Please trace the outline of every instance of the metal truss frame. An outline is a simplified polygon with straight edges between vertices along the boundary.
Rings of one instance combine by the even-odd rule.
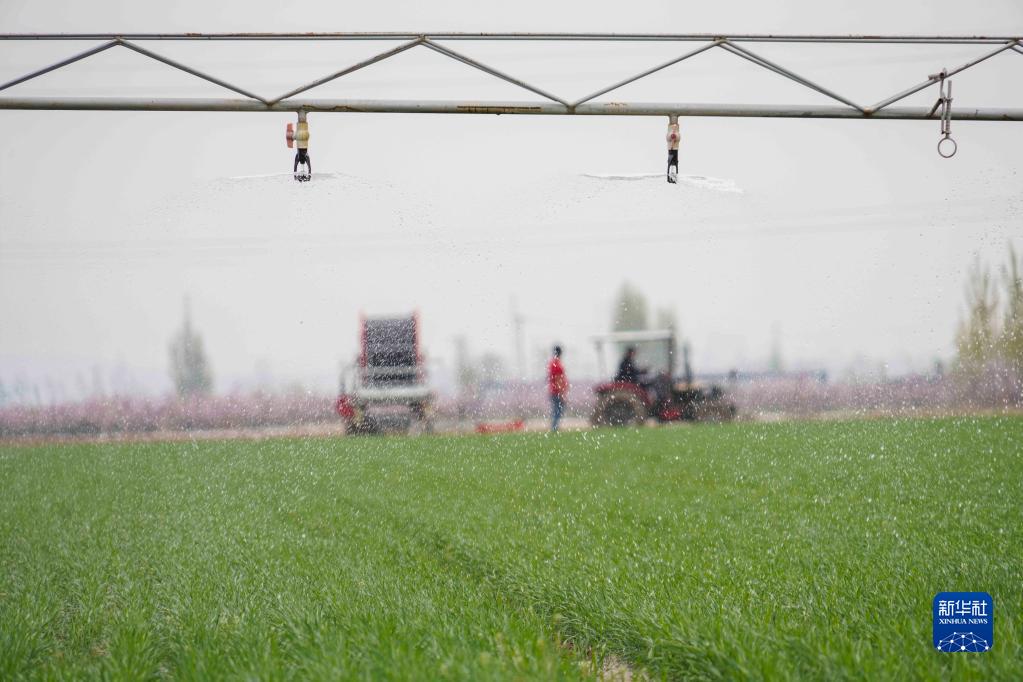
[[[506,114],[650,116],[700,116],[877,119],[1023,121],[1023,108],[996,107],[952,109],[950,91],[944,107],[892,107],[906,97],[937,84],[942,89],[939,105],[946,100],[944,87],[948,78],[1003,53],[1012,51],[1023,57],[1023,36],[945,36],[633,34],[599,33],[430,33],[248,33],[0,34],[1,41],[101,41],[88,49],[0,85],[0,92],[112,48],[127,49],[233,92],[241,98],[39,97],[0,96],[0,109],[41,110],[118,110],[272,112],[334,112]],[[924,80],[866,107],[755,52],[749,44],[766,43],[977,45],[985,50],[959,67],[939,69]],[[606,86],[579,99],[572,101],[495,68],[450,46],[450,43],[501,41],[605,42],[618,41],[697,43],[678,56]],[[138,42],[195,41],[396,41],[397,46],[273,97],[257,94],[153,51]],[[597,98],[712,49],[724,51],[835,101],[830,105],[782,104],[778,105],[675,102],[595,102]],[[414,48],[427,49],[512,84],[540,98],[524,101],[302,99],[296,96]]]

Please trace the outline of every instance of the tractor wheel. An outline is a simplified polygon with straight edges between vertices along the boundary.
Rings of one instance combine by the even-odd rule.
[[[646,407],[636,395],[622,390],[604,394],[599,397],[591,422],[597,426],[613,426],[617,427],[633,425],[641,425],[645,421],[647,413]]]

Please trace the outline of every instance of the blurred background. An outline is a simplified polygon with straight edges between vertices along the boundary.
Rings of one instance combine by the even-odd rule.
[[[810,411],[1003,407],[1019,403],[1021,312],[1018,268],[1023,242],[1022,125],[952,122],[960,152],[951,161],[937,157],[938,123],[683,118],[679,185],[663,182],[665,120],[654,118],[310,114],[314,181],[300,185],[290,179],[292,154],[282,142],[288,114],[3,111],[0,162],[0,430],[118,430],[330,422],[342,372],[360,355],[359,316],[419,313],[422,352],[439,410],[477,420],[539,414],[545,409],[544,372],[552,344],[560,343],[573,388],[568,405],[581,416],[590,408],[589,383],[605,380],[591,337],[613,329],[672,328],[689,349],[696,378],[729,386],[745,416]],[[17,1],[0,5],[0,30],[7,32],[399,30],[1022,34],[1023,8],[1016,2],[839,3],[630,3],[629,13],[583,4],[382,3],[354,8],[314,2],[288,14],[242,2],[155,5]],[[762,45],[757,51],[865,104],[977,56],[985,47]],[[457,49],[557,93],[577,97],[686,50],[675,44],[555,44],[461,43]],[[146,46],[265,95],[275,95],[387,48],[383,43],[170,43]],[[827,103],[826,99],[724,52],[711,51],[608,95],[628,101]],[[308,93],[337,98],[530,99],[530,94],[424,49],[415,49]],[[4,95],[223,96],[223,90],[117,48],[6,91]],[[1023,56],[1006,52],[955,78],[955,106],[1023,106]],[[87,48],[88,43],[0,43],[0,82]],[[930,107],[938,93],[931,87],[903,103]]]

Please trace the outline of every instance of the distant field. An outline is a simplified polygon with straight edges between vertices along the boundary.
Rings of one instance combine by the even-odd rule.
[[[119,678],[573,678],[590,676],[609,660],[656,678],[931,679],[1023,679],[1023,418],[981,418],[725,425],[524,435],[0,447],[0,679],[100,676]],[[942,590],[986,590],[995,598],[995,644],[987,654],[940,654],[931,648],[931,599]]]

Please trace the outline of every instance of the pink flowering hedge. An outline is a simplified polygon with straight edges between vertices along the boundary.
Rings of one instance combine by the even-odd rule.
[[[184,398],[106,398],[49,406],[7,406],[0,408],[0,437],[32,435],[82,435],[218,429],[230,429],[315,423],[334,419],[333,398],[303,393],[287,395],[257,394]]]
[[[251,394],[187,398],[107,398],[49,406],[8,405],[0,408],[0,438],[31,436],[67,436],[175,431],[239,429],[339,423],[334,407],[336,396],[305,393],[279,394]],[[755,418],[768,415],[807,416],[832,413],[886,413],[896,415],[988,409],[1023,409],[1023,383],[1015,374],[993,366],[981,375],[938,377],[917,376],[871,383],[823,383],[810,376],[727,382],[722,385],[728,397],[736,403],[740,418]],[[467,423],[544,417],[550,412],[546,388],[542,382],[501,382],[458,396],[438,396],[434,412],[438,421]],[[594,406],[593,382],[574,382],[567,399],[566,416],[588,418]]]

